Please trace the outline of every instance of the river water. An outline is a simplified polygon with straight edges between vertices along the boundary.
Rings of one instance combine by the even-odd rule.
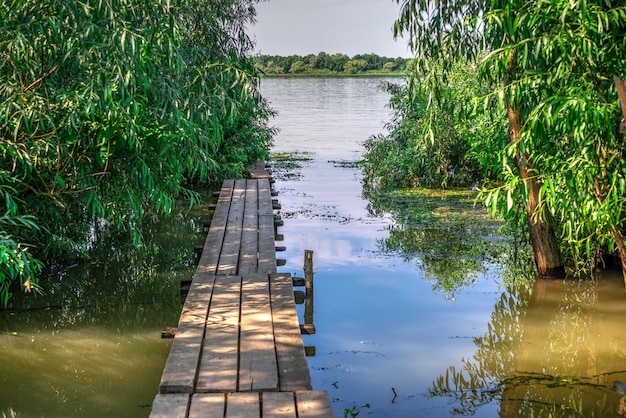
[[[345,409],[359,410],[359,416],[394,417],[448,417],[452,415],[471,415],[481,417],[554,416],[614,416],[623,410],[619,394],[612,389],[614,380],[626,380],[626,336],[622,320],[626,317],[626,296],[621,276],[609,275],[594,281],[538,281],[532,287],[504,285],[503,268],[490,257],[480,261],[480,266],[469,273],[465,266],[466,257],[450,258],[446,274],[468,275],[452,295],[441,290],[428,248],[429,240],[440,247],[443,229],[424,229],[426,249],[415,253],[389,251],[384,244],[399,227],[391,212],[368,210],[373,205],[363,198],[359,167],[352,163],[361,159],[365,139],[384,130],[384,121],[389,121],[388,96],[377,88],[380,80],[359,78],[281,78],[262,80],[262,93],[279,113],[274,122],[280,129],[273,150],[278,153],[299,152],[306,157],[296,175],[279,177],[276,184],[285,222],[281,229],[287,249],[283,271],[302,276],[303,250],[314,250],[314,323],[317,334],[304,336],[305,345],[315,347],[315,356],[308,357],[315,388],[329,391],[336,416],[344,416]],[[449,253],[460,247],[452,239],[449,243]],[[410,233],[400,228],[399,235]]]
[[[44,295],[17,294],[9,309],[0,311],[0,417],[49,418],[85,417],[94,418],[123,418],[148,417],[172,341],[160,338],[161,328],[177,326],[181,308],[180,282],[191,278],[195,264],[194,245],[204,243],[202,220],[208,219],[209,212],[200,207],[188,212],[186,205],[182,204],[167,221],[147,221],[143,231],[145,240],[143,248],[136,249],[127,235],[107,235],[95,242],[89,259],[47,271],[40,281]]]
[[[479,225],[463,222],[469,212],[462,212],[456,221],[442,226],[435,216],[417,227],[404,225],[404,216],[422,203],[412,201],[404,213],[393,205],[382,206],[363,197],[359,167],[353,163],[361,158],[363,140],[383,130],[383,122],[389,119],[386,95],[378,90],[378,79],[262,79],[262,93],[279,113],[273,123],[280,128],[273,152],[297,152],[304,160],[299,168],[275,173],[284,226],[279,229],[288,251],[277,254],[286,261],[278,270],[302,276],[304,250],[313,250],[315,279],[313,321],[317,333],[302,338],[316,355],[308,357],[314,388],[329,391],[336,417],[343,417],[346,410],[360,411],[358,417],[447,417],[467,414],[478,417],[559,416],[619,416],[625,412],[626,402],[613,388],[613,381],[626,381],[626,295],[621,277],[607,275],[592,281],[538,281],[531,286],[510,286],[498,254],[482,256],[484,243],[501,240],[480,228],[491,221],[480,217],[480,208],[473,209],[471,217],[481,219]],[[172,341],[160,339],[161,328],[176,325],[180,311],[179,282],[192,276],[194,267],[193,245],[204,242],[202,222],[209,215],[201,206],[189,212],[183,205],[165,222],[147,222],[144,247],[138,252],[124,237],[97,240],[93,258],[47,273],[42,282],[45,296],[16,296],[14,307],[0,312],[0,417],[147,417]],[[460,206],[433,194],[427,207],[450,219]],[[302,323],[306,321],[303,305],[298,305]]]

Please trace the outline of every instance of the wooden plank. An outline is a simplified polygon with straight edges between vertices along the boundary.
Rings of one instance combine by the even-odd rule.
[[[236,274],[240,255],[241,237],[245,204],[245,180],[236,180],[232,196],[224,238],[224,242],[222,246],[217,273],[221,275]]]
[[[296,402],[299,418],[333,418],[333,414],[328,393],[325,391],[296,391]]]
[[[229,393],[227,397],[226,418],[260,418],[260,399],[258,393]]]
[[[224,418],[226,396],[223,394],[211,393],[213,394],[194,394],[192,397],[188,418]]]
[[[246,181],[245,204],[242,235],[241,238],[241,252],[238,269],[238,274],[242,276],[248,274],[257,272],[258,266],[258,231],[259,215],[258,206],[259,204],[257,187],[258,183],[255,179]]]
[[[151,411],[150,418],[184,418],[187,416],[187,412],[190,395],[188,394],[157,394],[153,402]]]
[[[275,243],[275,239],[273,223],[273,215],[259,215],[259,249],[258,272],[260,273],[269,274],[276,273],[277,269],[277,265]]]
[[[296,412],[295,401],[293,392],[265,392],[262,396],[262,414],[263,418],[297,418]]]
[[[216,274],[222,248],[234,186],[234,180],[227,180],[223,182],[220,194],[216,208],[212,218],[203,249],[196,271],[202,273],[206,272]]]
[[[238,352],[241,279],[239,276],[217,276],[214,288],[206,326],[206,331],[196,388],[196,392],[228,392],[237,390]]]
[[[259,217],[259,262],[258,272],[268,274],[275,273],[277,269],[275,246],[275,233],[274,218],[272,206],[271,189],[268,179],[262,179],[258,181]]]
[[[261,161],[257,161],[254,166],[250,171],[250,176],[252,179],[267,178],[271,178],[271,175],[267,172],[265,163]]]
[[[293,292],[293,283],[296,279],[292,277],[290,273],[275,273],[270,275],[270,286],[290,286],[291,284],[291,289]]]
[[[213,275],[205,273],[196,273],[185,301],[180,318],[178,327],[164,370],[160,384],[160,393],[192,393],[199,360],[208,308],[215,279]]]
[[[265,179],[259,179],[258,182],[259,209],[260,214],[272,214],[273,212],[272,206],[271,189],[270,185],[269,180]]]
[[[292,280],[288,274],[273,274],[270,278],[270,284],[271,302],[276,348],[280,386],[280,391],[312,390],[310,375],[302,340],[293,294]]]
[[[155,398],[152,417],[207,417],[291,417],[333,417],[328,394],[311,390],[311,382],[293,296],[293,281],[290,274],[276,274],[275,235],[270,183],[268,179],[224,181],[199,264],[186,300],[161,382],[161,394]]]
[[[278,373],[273,331],[269,289],[269,278],[265,275],[258,274],[251,276],[244,277],[242,283],[242,300],[240,346],[239,391],[273,391],[278,390]]]

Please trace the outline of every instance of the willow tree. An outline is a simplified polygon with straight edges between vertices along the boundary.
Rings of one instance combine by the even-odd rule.
[[[102,229],[112,226],[128,231],[139,243],[138,226],[147,211],[169,212],[175,198],[185,193],[193,201],[196,197],[187,186],[193,182],[215,180],[225,175],[240,176],[248,163],[267,154],[272,134],[266,123],[271,112],[256,92],[257,78],[248,55],[252,45],[243,28],[254,19],[257,0],[91,0],[80,2],[65,0],[8,0],[0,2],[0,156],[0,192],[6,205],[5,216],[0,219],[0,295],[7,301],[11,281],[19,281],[30,289],[40,265],[32,258],[86,251]]]
[[[623,149],[618,138],[619,105],[612,80],[614,74],[624,74],[626,59],[626,13],[623,1],[553,0],[539,1],[503,0],[447,1],[397,0],[402,5],[400,16],[395,25],[396,36],[406,31],[410,34],[409,43],[417,57],[417,79],[428,86],[435,97],[439,85],[445,84],[445,77],[431,77],[433,65],[449,66],[460,58],[480,61],[482,81],[491,87],[490,93],[483,98],[484,110],[501,113],[508,118],[508,143],[505,147],[494,141],[483,152],[500,154],[505,184],[491,191],[487,199],[510,211],[519,201],[524,205],[529,235],[539,275],[549,277],[564,276],[563,248],[583,265],[600,248],[622,248],[624,185]]]

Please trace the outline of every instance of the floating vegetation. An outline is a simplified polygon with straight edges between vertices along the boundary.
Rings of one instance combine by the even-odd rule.
[[[329,160],[328,162],[339,168],[356,169],[361,169],[363,165],[363,160],[354,161],[352,160]]]
[[[301,176],[300,170],[304,167],[304,165],[313,161],[313,157],[311,153],[307,152],[299,152],[295,151],[293,152],[280,152],[272,153],[271,158],[272,164],[271,171],[274,178],[280,180],[292,180],[299,179]]]
[[[502,266],[517,255],[511,253],[516,251],[515,241],[503,232],[503,222],[491,216],[488,210],[476,203],[477,192],[466,189],[405,189],[386,191],[373,189],[363,193],[369,201],[368,210],[373,216],[380,216],[384,213],[389,213],[394,221],[388,228],[389,236],[379,241],[379,246],[383,252],[401,254],[407,261],[414,260],[424,272],[425,277],[431,282],[434,291],[442,291],[447,298],[454,299],[459,291],[475,283],[479,274],[483,274],[492,266]],[[521,277],[518,273],[511,277]]]

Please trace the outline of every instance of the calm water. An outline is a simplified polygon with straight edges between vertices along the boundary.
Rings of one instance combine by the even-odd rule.
[[[486,259],[468,273],[463,257],[446,260],[448,270],[466,276],[466,284],[451,295],[437,290],[438,270],[432,268],[432,255],[383,252],[391,230],[397,229],[390,213],[372,216],[362,195],[359,170],[348,162],[361,159],[362,143],[372,134],[383,132],[383,121],[388,120],[387,95],[377,90],[378,79],[263,79],[262,92],[279,114],[274,124],[281,128],[273,151],[306,153],[311,160],[304,163],[297,176],[280,178],[276,183],[285,224],[281,229],[288,252],[280,254],[288,263],[281,270],[301,277],[304,249],[314,250],[315,283],[314,318],[317,334],[303,337],[306,345],[315,347],[316,355],[308,358],[315,388],[329,391],[336,416],[344,416],[344,410],[356,406],[362,416],[391,417],[448,417],[455,414],[485,417],[547,416],[554,409],[554,416],[577,416],[571,406],[585,411],[583,416],[615,416],[620,410],[620,395],[612,390],[613,380],[626,380],[626,337],[622,320],[626,314],[626,295],[621,277],[608,277],[592,282],[539,281],[533,288],[504,288],[500,266]],[[438,241],[442,231],[426,229],[424,241]]]
[[[607,277],[591,282],[540,281],[530,288],[506,288],[502,270],[492,257],[475,257],[473,241],[479,230],[474,226],[412,229],[397,222],[401,217],[394,207],[380,208],[372,216],[362,195],[359,171],[350,162],[360,159],[363,141],[371,134],[380,132],[387,115],[387,96],[378,91],[376,79],[263,79],[261,90],[280,114],[274,123],[282,129],[276,140],[275,151],[310,153],[296,177],[279,176],[277,186],[285,224],[280,230],[284,237],[286,265],[279,269],[301,277],[304,249],[314,250],[316,335],[303,337],[307,346],[315,347],[316,355],[309,358],[314,387],[330,392],[336,416],[342,417],[346,408],[358,407],[361,417],[447,417],[458,414],[486,417],[547,416],[555,408],[554,416],[620,416],[626,404],[612,388],[614,380],[626,381],[626,295],[621,277]],[[138,252],[125,240],[102,239],[97,245],[97,257],[52,274],[42,282],[47,295],[16,302],[17,308],[0,312],[0,417],[148,417],[171,342],[159,338],[161,328],[176,325],[180,311],[179,282],[192,276],[194,266],[193,245],[203,243],[202,222],[208,215],[200,208],[189,213],[183,208],[166,222],[146,225],[147,246]],[[450,276],[463,284],[452,292],[440,290]],[[443,213],[459,209],[441,200]],[[575,415],[570,407],[581,403],[584,415]]]
[[[191,212],[181,207],[165,222],[147,222],[144,231],[146,238],[145,246],[138,252],[126,237],[106,237],[95,244],[93,258],[60,270],[47,272],[41,283],[46,295],[24,297],[18,293],[11,309],[0,312],[0,417],[118,417],[149,417],[152,400],[156,394],[171,342],[160,338],[161,328],[177,325],[181,307],[179,284],[181,280],[190,279],[194,269],[193,245],[203,243],[202,221],[209,215],[200,208]]]

